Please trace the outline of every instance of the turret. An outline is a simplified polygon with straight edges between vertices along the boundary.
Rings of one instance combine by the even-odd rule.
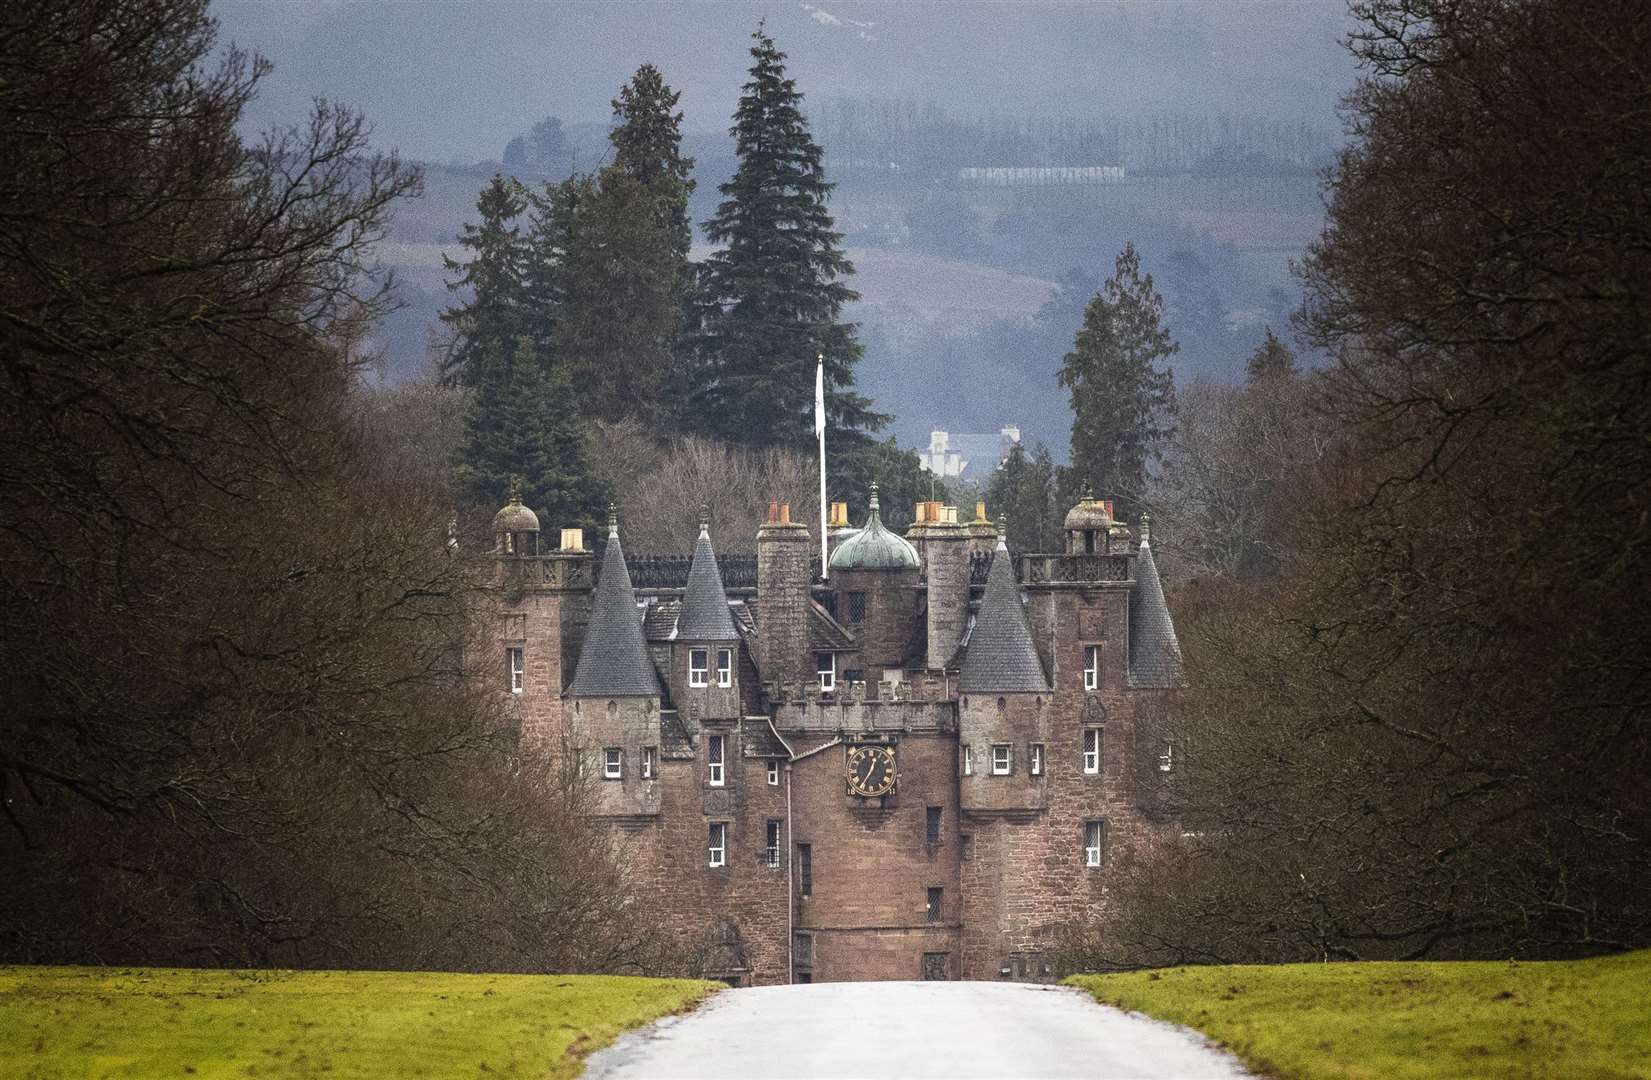
[[[702,505],[699,532],[692,557],[673,644],[672,681],[678,711],[702,719],[736,719],[741,715],[739,677],[739,640],[709,534],[709,508]]]
[[[885,680],[885,673],[901,674],[917,626],[916,607],[920,562],[917,552],[911,544],[882,524],[877,488],[872,484],[866,525],[854,536],[843,542],[829,558],[832,588],[836,591],[838,617],[858,638],[860,667],[867,682]]]

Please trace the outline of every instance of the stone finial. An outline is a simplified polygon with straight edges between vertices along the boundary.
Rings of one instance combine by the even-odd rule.
[[[1094,500],[1093,486],[1092,479],[1086,477],[1082,491],[1081,500],[1086,502]]]
[[[874,513],[879,512],[879,503],[878,486],[877,482],[873,481],[870,486],[869,512]]]
[[[1142,544],[1148,544],[1150,533],[1150,514],[1143,512],[1140,517],[1140,540]]]
[[[610,502],[608,506],[608,530],[610,539],[618,539],[618,527],[617,508],[615,503]]]
[[[1007,549],[1006,541],[1007,533],[1007,516],[1001,516],[997,522],[997,544],[999,548]]]
[[[700,508],[699,521],[699,538],[706,539],[710,536],[708,530],[710,518],[710,509],[708,503],[702,503]]]
[[[507,490],[507,502],[511,505],[520,505],[521,501],[522,479],[518,476],[512,475],[508,481]]]

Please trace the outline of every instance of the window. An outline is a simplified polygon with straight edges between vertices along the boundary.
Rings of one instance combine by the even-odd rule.
[[[847,622],[851,625],[858,625],[864,623],[866,606],[865,594],[862,590],[847,593]]]
[[[798,875],[800,895],[805,898],[810,897],[812,890],[811,844],[804,843],[798,845]]]
[[[726,735],[710,735],[707,739],[707,761],[708,765],[707,780],[709,786],[722,787],[725,781],[724,759],[725,755]]]
[[[828,652],[817,653],[817,669],[821,692],[832,692],[835,687],[835,655]]]
[[[943,893],[943,887],[929,887],[927,891],[927,921],[933,923],[942,921]]]
[[[1087,821],[1084,827],[1084,858],[1086,867],[1097,868],[1102,866],[1104,858],[1106,824],[1105,820]]]
[[[991,775],[1007,775],[1011,772],[1012,750],[1010,744],[993,744],[992,749]]]
[[[693,687],[704,687],[708,685],[708,649],[694,648],[689,650],[688,673],[688,686]]]
[[[812,976],[811,972],[801,971],[796,973],[795,981],[799,984],[812,984]]]
[[[1163,744],[1163,752],[1159,757],[1159,763],[1158,767],[1160,772],[1169,773],[1173,771],[1173,742],[1166,740]]]
[[[927,808],[926,826],[926,842],[930,845],[937,845],[941,843],[942,808],[937,806],[931,806]]]
[[[1088,728],[1083,732],[1083,773],[1091,775],[1099,775],[1101,770],[1101,759],[1103,743],[1103,731],[1099,728]]]
[[[1031,775],[1038,776],[1043,774],[1044,766],[1044,756],[1045,748],[1043,744],[1029,744],[1029,771]]]
[[[864,669],[846,669],[842,674],[842,680],[847,683],[864,685],[865,680]]]
[[[604,778],[609,779],[620,779],[622,775],[622,749],[615,747],[604,748]]]
[[[641,775],[643,779],[656,779],[657,767],[657,748],[653,746],[645,746],[642,751]]]
[[[973,774],[973,758],[971,746],[965,745],[962,749],[962,775],[969,776]]]
[[[1097,645],[1089,645],[1084,647],[1084,665],[1083,685],[1085,690],[1096,690],[1100,683],[1101,646]]]
[[[767,781],[770,786],[778,786],[780,782],[780,763],[776,760],[770,760],[767,765]]]
[[[766,865],[771,868],[778,868],[781,864],[781,824],[779,820],[769,819],[766,824],[765,859]]]
[[[523,689],[524,663],[524,649],[520,647],[508,647],[506,651],[507,657],[508,683],[509,690],[513,693],[521,693]]]
[[[733,652],[729,649],[719,649],[717,654],[716,685],[720,687],[728,687],[732,686]]]
[[[713,868],[724,866],[726,861],[727,824],[720,822],[716,822],[709,825],[708,851],[708,865]]]

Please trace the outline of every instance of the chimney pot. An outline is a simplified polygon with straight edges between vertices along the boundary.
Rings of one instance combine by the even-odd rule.
[[[791,519],[790,512],[790,504],[787,502],[781,502],[779,510],[779,523],[790,523]]]
[[[775,523],[779,521],[778,505],[778,501],[770,501],[768,508],[766,520],[770,523]]]
[[[564,551],[584,551],[583,530],[579,527],[574,528],[565,528],[561,529],[560,549]]]
[[[983,521],[987,520],[987,512],[985,500],[980,500],[976,502],[975,515],[975,522]]]

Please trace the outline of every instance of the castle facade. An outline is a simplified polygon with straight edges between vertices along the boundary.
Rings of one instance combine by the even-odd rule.
[[[717,557],[704,524],[691,559],[628,559],[612,519],[599,561],[577,530],[564,530],[560,549],[541,551],[537,518],[514,500],[494,520],[504,682],[520,713],[524,738],[567,748],[590,774],[596,816],[615,830],[671,933],[695,954],[705,975],[740,985],[867,979],[1050,979],[1059,928],[1095,916],[1105,903],[1108,867],[1163,826],[1175,747],[1155,740],[1145,719],[1180,685],[1180,654],[1147,537],[1114,520],[1110,502],[1086,498],[1066,516],[1063,551],[1013,556],[989,523],[959,524],[955,508],[924,502],[904,537],[882,525],[875,490],[865,526],[852,530],[834,504],[828,575],[821,576],[818,541],[780,505],[771,507],[752,556]]]

